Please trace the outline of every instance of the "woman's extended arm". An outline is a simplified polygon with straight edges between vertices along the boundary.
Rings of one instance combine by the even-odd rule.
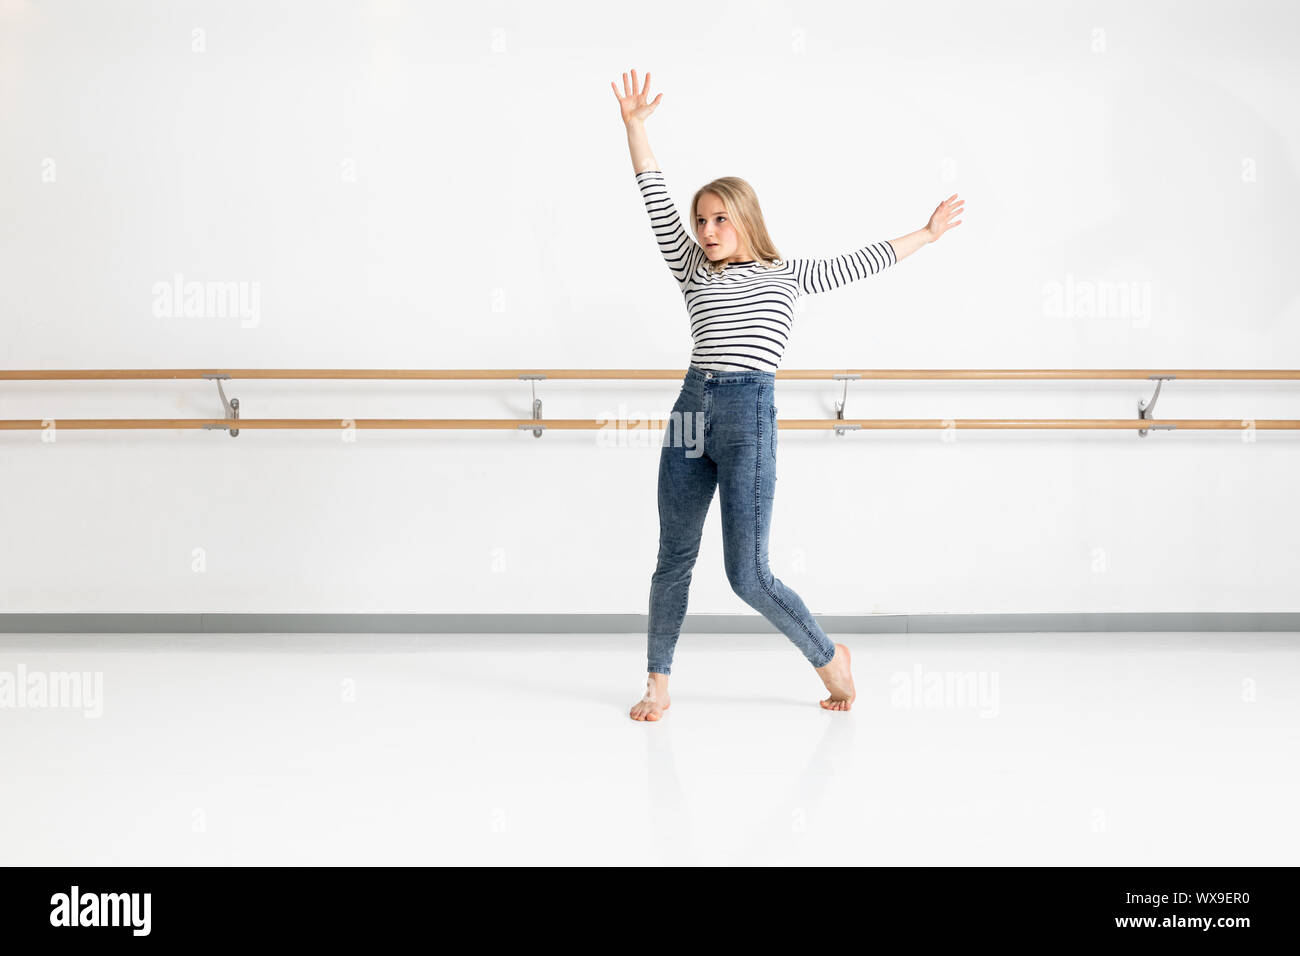
[[[950,228],[960,225],[961,220],[951,221],[963,212],[964,200],[957,200],[957,193],[939,204],[926,226],[902,237],[889,241],[899,262],[925,244],[935,241]]]
[[[926,227],[893,240],[872,243],[850,254],[828,259],[793,259],[788,261],[800,294],[814,294],[828,291],[881,271],[903,259],[925,244],[935,241],[950,228],[960,224],[960,220],[951,221],[962,212],[963,202],[955,194],[937,207]]]

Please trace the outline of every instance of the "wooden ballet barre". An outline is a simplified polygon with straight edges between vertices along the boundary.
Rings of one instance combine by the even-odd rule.
[[[686,369],[278,369],[75,369],[71,370],[0,370],[0,381],[71,380],[196,379],[338,379],[445,380],[565,379],[576,380],[647,380],[682,379]],[[1300,370],[1268,369],[1227,370],[1223,369],[856,369],[800,370],[786,369],[773,372],[776,379],[803,380],[824,380],[848,376],[862,379],[895,380],[950,379],[1049,380],[1164,379],[1215,380],[1300,380]]]
[[[537,438],[546,430],[665,429],[669,420],[543,420],[542,401],[535,396],[536,381],[551,379],[594,380],[680,380],[686,372],[680,369],[176,369],[75,369],[71,370],[0,370],[0,381],[195,379],[215,381],[225,416],[221,418],[160,419],[84,419],[0,420],[0,430],[40,430],[50,427],[75,430],[140,429],[221,429],[236,437],[241,429],[370,429],[531,430]],[[944,429],[1084,429],[1134,430],[1143,438],[1151,430],[1291,430],[1300,428],[1300,420],[1212,419],[1154,419],[1154,407],[1166,380],[1300,380],[1300,370],[1270,369],[928,369],[865,369],[857,370],[778,370],[773,377],[794,380],[830,380],[843,382],[844,398],[835,403],[835,419],[786,419],[777,424],[787,430],[834,430],[838,437],[851,430]],[[239,400],[226,398],[222,382],[237,379],[528,380],[533,390],[531,419],[249,419],[240,417]],[[939,379],[1066,380],[1146,379],[1157,382],[1151,401],[1137,399],[1137,419],[845,419],[848,382],[862,379],[891,380]]]
[[[0,420],[0,430],[39,430],[52,423],[56,429],[87,430],[110,429],[341,429],[352,427],[359,429],[548,430],[600,430],[612,428],[665,428],[668,419],[619,420],[553,419],[277,419],[196,418],[188,419],[50,419],[42,420]],[[870,429],[875,430],[919,429],[1090,429],[1123,430],[1133,429],[1204,430],[1277,430],[1300,429],[1300,420],[1202,419],[780,419],[779,425],[782,430]]]

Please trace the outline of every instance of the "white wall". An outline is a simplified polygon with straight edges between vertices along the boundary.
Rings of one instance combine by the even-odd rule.
[[[967,200],[963,225],[884,274],[803,302],[782,368],[1299,368],[1296,232],[1300,14],[1288,3],[654,3],[119,3],[0,1],[0,367],[685,368],[691,348],[683,302],[653,243],[609,82],[635,66],[664,94],[649,135],[679,206],[708,178],[741,174],[755,186],[782,254],[828,256],[917,229],[951,192]],[[657,447],[601,448],[596,432],[365,431],[350,445],[332,431],[62,431],[51,444],[35,432],[0,432],[0,611],[645,611],[657,545]],[[829,433],[782,433],[771,567],[818,612],[1297,610],[1296,434],[1034,431]],[[1131,417],[1148,383],[895,382],[850,385],[849,417]],[[230,386],[246,417],[525,417],[527,383],[242,382]],[[218,415],[215,385],[183,382],[0,383],[0,419]],[[1169,382],[1156,407],[1161,417],[1300,418],[1300,384]],[[539,386],[547,418],[664,415],[680,383],[552,382]],[[156,317],[154,283],[187,279],[258,284],[257,319]],[[726,583],[716,501],[695,574],[690,611],[748,612]],[[781,418],[831,417],[839,385],[778,381]],[[1051,304],[1065,288],[1139,291],[1150,304],[1116,316]]]

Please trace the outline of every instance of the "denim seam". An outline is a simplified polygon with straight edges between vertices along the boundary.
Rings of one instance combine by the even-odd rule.
[[[816,636],[790,607],[781,601],[775,591],[762,579],[760,554],[761,544],[761,472],[762,454],[756,454],[755,487],[755,540],[754,563],[756,575],[760,585],[776,604],[788,613],[793,621],[807,634],[814,644],[817,642]],[[761,452],[762,426],[762,392],[760,388],[756,413]]]
[[[681,605],[673,619],[673,630],[676,636],[671,639],[670,646],[670,653],[675,650],[675,646],[680,636],[682,626],[684,622],[684,616],[689,600],[689,579],[684,593]],[[671,660],[666,665],[662,665],[671,670]]]
[[[674,648],[677,639],[680,638],[681,630],[684,620],[684,616],[688,601],[690,580],[688,580],[685,587],[681,606],[676,615],[674,623],[674,630],[677,636],[674,640]]]

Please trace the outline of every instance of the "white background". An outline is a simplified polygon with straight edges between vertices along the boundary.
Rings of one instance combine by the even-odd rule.
[[[782,368],[1297,368],[1297,12],[1286,3],[994,4],[650,3],[42,3],[0,0],[0,368],[685,368],[691,347],[683,302],[659,254],[637,189],[610,81],[635,66],[664,97],[647,130],[679,208],[711,177],[740,174],[753,184],[784,256],[830,256],[913,231],[954,191],[967,201],[962,226],[882,274],[802,303]],[[642,448],[601,447],[596,432],[361,431],[351,444],[332,431],[160,431],[0,432],[0,611],[644,612],[657,549],[657,435]],[[1056,431],[873,431],[847,435],[782,432],[770,565],[817,613],[1296,610],[1296,433]],[[1150,384],[1134,382],[865,382],[849,386],[848,417],[1133,417]],[[246,417],[527,417],[527,383],[256,382],[228,385]],[[0,419],[218,416],[215,385],[179,382],[0,383]],[[1300,418],[1297,383],[1168,382],[1157,417]],[[545,418],[652,417],[669,411],[679,383],[542,382]],[[259,284],[259,319],[155,317],[153,285],[184,278]],[[715,503],[691,588],[691,612],[748,612],[726,583]],[[1053,288],[1145,289],[1152,307],[1143,316],[1051,309]],[[780,418],[833,418],[838,384],[777,381]]]

